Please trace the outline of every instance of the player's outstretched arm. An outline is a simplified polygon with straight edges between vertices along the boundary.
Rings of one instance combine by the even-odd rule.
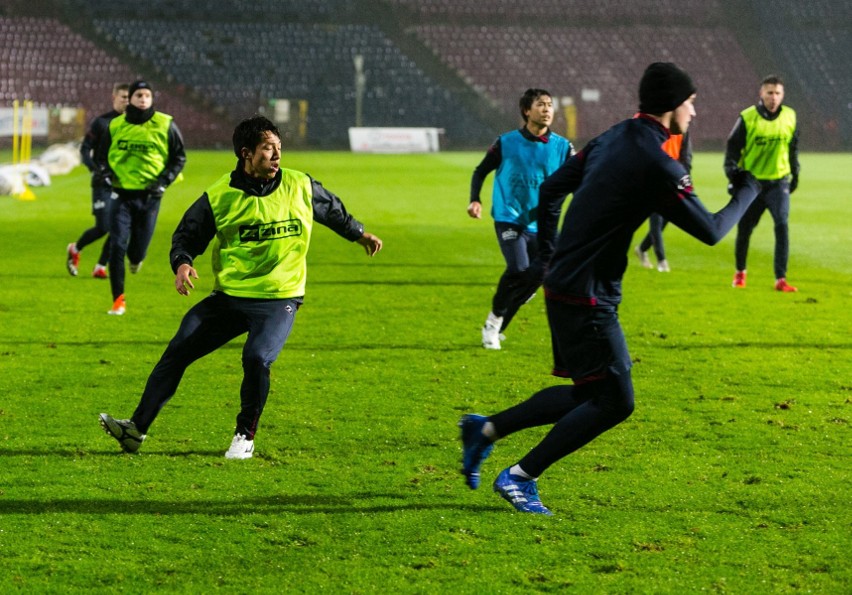
[[[760,184],[748,171],[740,170],[734,177],[731,199],[728,204],[716,213],[709,213],[695,194],[690,182],[688,186],[681,186],[677,189],[679,200],[672,200],[660,205],[660,214],[677,226],[700,241],[712,246],[716,244],[737,224],[760,191]]]
[[[367,255],[371,257],[382,249],[383,243],[381,239],[370,233],[364,232],[362,236],[355,241],[364,247]]]

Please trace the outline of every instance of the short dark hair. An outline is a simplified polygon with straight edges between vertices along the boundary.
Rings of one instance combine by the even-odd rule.
[[[783,79],[779,75],[772,74],[765,77],[761,82],[761,86],[766,85],[784,85]]]
[[[262,140],[265,132],[270,132],[281,138],[280,132],[277,126],[270,120],[263,116],[257,114],[240,122],[235,129],[233,135],[233,146],[235,155],[242,160],[241,152],[242,148],[248,148],[253,151]]]
[[[524,92],[519,101],[520,112],[525,122],[529,119],[525,112],[525,111],[530,110],[535,100],[542,96],[553,97],[551,93],[545,89],[535,88],[529,88]]]

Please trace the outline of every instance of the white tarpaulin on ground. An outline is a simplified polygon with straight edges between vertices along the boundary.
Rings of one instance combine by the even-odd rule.
[[[383,153],[406,153],[439,152],[439,135],[442,130],[438,128],[390,127],[351,127],[349,131],[350,148],[354,152]]]

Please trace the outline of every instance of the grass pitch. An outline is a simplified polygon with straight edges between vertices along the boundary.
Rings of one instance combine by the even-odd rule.
[[[552,383],[549,338],[540,295],[521,310],[500,353],[481,349],[478,336],[502,265],[490,220],[472,221],[465,213],[470,174],[480,153],[446,153],[423,156],[372,156],[330,153],[285,153],[285,164],[322,180],[386,245],[374,259],[319,225],[314,231],[306,301],[272,375],[272,390],[251,461],[224,460],[239,402],[240,339],[193,365],[154,425],[138,456],[124,455],[96,424],[98,412],[130,416],[148,375],[186,310],[210,290],[209,255],[197,260],[201,279],[189,299],[175,293],[167,256],[171,233],[184,209],[235,161],[228,153],[191,152],[183,181],[168,190],[145,268],[127,278],[127,315],[111,318],[108,283],[88,277],[100,244],[84,251],[80,278],[66,275],[64,247],[92,223],[87,176],[81,167],[38,191],[34,203],[0,197],[0,326],[0,591],[33,593],[160,592],[510,593],[519,591],[596,593],[775,592],[848,593],[852,587],[850,568],[850,408],[852,404],[852,287],[848,155],[804,154],[801,187],[792,197],[790,280],[801,292],[783,295],[772,291],[772,225],[768,213],[753,237],[746,290],[732,290],[733,233],[715,248],[703,246],[673,227],[665,231],[671,274],[629,266],[621,315],[634,363],[637,412],[624,423],[550,469],[538,484],[553,519],[519,515],[489,490],[491,477],[525,453],[546,430],[528,431],[501,441],[483,468],[483,488],[470,492],[462,482],[456,421],[463,412],[493,413]],[[706,206],[715,210],[726,201],[720,154],[698,154],[693,173]]]

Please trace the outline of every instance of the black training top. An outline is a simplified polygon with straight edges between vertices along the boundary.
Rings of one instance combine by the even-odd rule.
[[[102,177],[98,175],[98,168],[94,158],[102,141],[109,129],[109,125],[112,120],[121,114],[114,109],[97,117],[92,121],[82,142],[80,147],[80,151],[82,162],[93,175],[92,180],[92,186],[102,185],[104,181]]]
[[[538,241],[542,261],[549,264],[544,284],[548,298],[589,306],[617,306],[621,300],[621,283],[633,234],[651,214],[656,212],[702,242],[712,245],[718,242],[738,221],[759,190],[759,184],[748,174],[741,174],[737,181],[737,190],[729,203],[716,214],[708,212],[694,192],[690,178],[684,166],[664,152],[660,146],[669,138],[669,131],[656,120],[643,114],[615,125],[597,137],[543,182],[540,188],[538,219]],[[574,194],[557,239],[557,227],[563,201],[568,193]]]

